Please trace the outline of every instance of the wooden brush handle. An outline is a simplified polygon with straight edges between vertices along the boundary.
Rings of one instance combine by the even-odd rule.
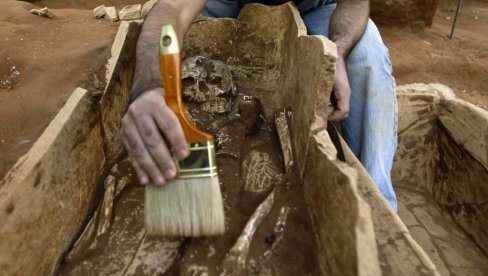
[[[177,38],[173,28],[171,25],[165,25],[162,30],[160,48],[160,69],[165,91],[165,100],[170,109],[175,113],[181,125],[187,141],[189,143],[212,141],[213,137],[197,128],[187,115],[183,102],[182,95],[181,58]]]

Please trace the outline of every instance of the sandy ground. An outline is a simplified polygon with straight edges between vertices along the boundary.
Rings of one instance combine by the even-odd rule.
[[[49,6],[58,17],[52,20],[32,15],[27,11],[35,6],[26,2],[10,0],[0,0],[0,53],[0,180],[19,157],[26,153],[58,111],[76,86],[84,86],[89,74],[100,71],[103,67],[110,46],[119,24],[93,18],[91,9],[101,4],[114,5],[119,8],[125,5],[144,2],[136,0],[92,0],[70,1],[54,0],[32,1],[39,7]],[[488,38],[486,30],[488,26],[488,4],[473,0],[464,1],[460,18],[454,39],[448,38],[454,18],[456,4],[456,0],[441,0],[436,18],[432,27],[420,30],[416,29],[380,26],[385,42],[389,48],[397,84],[404,84],[418,82],[439,82],[452,87],[457,95],[483,108],[488,109],[488,90],[484,85],[488,80]]]
[[[449,39],[452,25],[454,20],[457,0],[440,0],[437,13],[432,27],[421,30],[380,26],[380,30],[386,44],[390,50],[390,56],[393,64],[397,85],[419,82],[427,83],[438,82],[450,86],[458,96],[483,108],[488,110],[488,90],[486,86],[488,79],[488,28],[488,1],[464,0],[453,40]]]

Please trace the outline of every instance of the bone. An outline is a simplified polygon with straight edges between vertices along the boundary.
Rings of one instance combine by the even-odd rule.
[[[115,178],[110,174],[106,179],[104,184],[105,188],[105,192],[104,197],[102,204],[100,217],[99,224],[97,231],[97,236],[99,236],[107,233],[110,227],[112,217],[113,209],[113,204],[115,196],[115,188],[116,182]]]
[[[222,263],[222,271],[221,275],[245,275],[246,262],[252,240],[257,229],[272,209],[274,202],[274,189],[263,202],[258,207],[254,212],[248,221],[244,229],[234,245],[226,255]]]
[[[276,249],[280,243],[283,238],[283,236],[286,224],[287,219],[290,211],[290,207],[284,206],[280,209],[280,211],[273,232],[274,240],[272,243],[271,248],[265,251],[263,255],[263,260],[262,258],[261,266],[264,266],[267,261],[270,260],[276,251]]]
[[[244,186],[244,190],[249,192],[258,193],[262,193],[271,190],[275,185],[281,178],[278,168],[274,165],[269,154],[265,152],[261,152],[256,150],[252,150],[245,159],[242,164],[242,178],[245,184]]]
[[[196,102],[201,104],[204,111],[217,114],[228,113],[232,108],[233,99],[236,95],[236,88],[230,71],[226,64],[221,61],[213,60],[200,56],[186,58],[182,63],[183,97],[187,100]]]
[[[289,130],[288,125],[286,114],[286,110],[278,112],[275,116],[275,123],[279,138],[283,156],[285,167],[285,172],[288,173],[292,172],[293,162],[293,157]]]

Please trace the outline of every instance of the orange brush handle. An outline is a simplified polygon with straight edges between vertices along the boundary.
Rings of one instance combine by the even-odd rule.
[[[169,107],[176,115],[181,125],[188,143],[202,142],[207,141],[212,141],[213,137],[197,128],[189,118],[184,107],[182,99],[182,93],[181,60],[180,53],[160,54],[160,67],[165,91],[165,95],[164,95],[166,103]],[[175,39],[172,43],[178,43]]]

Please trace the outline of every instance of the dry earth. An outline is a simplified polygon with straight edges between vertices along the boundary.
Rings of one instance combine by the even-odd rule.
[[[0,178],[2,178],[20,156],[27,152],[76,86],[86,86],[88,75],[101,70],[119,23],[112,23],[105,20],[97,20],[92,17],[91,9],[101,4],[114,5],[118,8],[143,1],[133,0],[98,0],[68,1],[54,0],[30,1],[40,7],[48,6],[52,8],[57,17],[51,20],[33,15],[27,11],[35,6],[24,1],[0,0],[0,90]],[[452,87],[457,95],[488,110],[488,90],[484,87],[488,79],[488,35],[488,3],[474,0],[465,0],[454,39],[447,38],[454,19],[456,0],[441,0],[433,26],[425,29],[399,28],[384,26],[380,27],[386,44],[389,48],[397,84],[404,84],[416,82],[440,82]]]

